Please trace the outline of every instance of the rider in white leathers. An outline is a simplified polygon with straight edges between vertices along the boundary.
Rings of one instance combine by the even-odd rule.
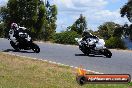
[[[19,32],[26,29],[25,27],[21,27],[16,24],[17,23],[12,23],[11,26],[11,28],[9,32],[9,37],[11,40],[12,41],[16,44],[17,44],[17,39]]]
[[[16,36],[15,36],[17,32],[19,29],[18,25],[16,23],[12,23],[11,26],[11,28],[9,32],[9,37],[11,40],[11,42],[12,40],[15,44],[17,40],[16,41]]]

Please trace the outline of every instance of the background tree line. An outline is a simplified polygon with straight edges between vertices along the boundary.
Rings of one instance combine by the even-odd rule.
[[[6,6],[0,8],[0,14],[2,23],[0,25],[1,30],[2,30],[0,34],[5,37],[9,36],[8,35],[8,32],[10,28],[11,23],[15,22],[16,23],[21,26],[23,26],[27,28],[33,38],[34,39],[38,39],[43,40],[41,39],[48,40],[49,40],[55,32],[57,25],[56,27],[57,13],[57,9],[56,5],[49,5],[51,4],[47,1],[48,2],[44,2],[41,0],[9,0]]]
[[[73,35],[71,39],[73,40],[76,37],[80,37],[83,31],[86,30],[99,37],[105,39],[106,45],[107,47],[112,48],[120,48],[124,49],[126,48],[124,43],[122,39],[123,36],[128,36],[129,39],[132,40],[132,24],[130,25],[126,24],[122,25],[112,22],[106,22],[103,24],[99,26],[97,31],[88,30],[87,27],[87,23],[85,17],[81,14],[80,16],[71,26],[67,27],[66,31],[59,33],[54,36],[57,38],[53,39],[56,41],[54,42],[61,43],[70,43],[68,39],[64,39],[67,37],[71,37],[71,34],[73,32],[75,33],[73,34],[77,36],[74,36]],[[131,23],[132,21],[132,0],[128,0],[128,2],[122,7],[120,11],[121,17],[122,17],[126,16]],[[62,37],[57,37],[59,36],[64,36]],[[74,45],[76,41],[74,40]],[[72,45],[73,43],[73,42],[72,40]],[[65,42],[63,41],[66,40]]]
[[[44,40],[46,41],[51,39],[55,42],[57,43],[68,44],[76,44],[76,41],[73,39],[76,37],[81,37],[83,31],[85,30],[89,31],[93,34],[98,36],[101,38],[105,39],[106,43],[106,46],[110,48],[126,48],[123,41],[121,40],[122,36],[128,36],[128,38],[132,40],[132,24],[130,25],[127,24],[123,25],[118,24],[113,22],[106,22],[99,26],[97,31],[88,30],[87,25],[86,17],[81,14],[80,14],[79,18],[75,20],[75,21],[71,26],[67,27],[66,31],[60,32],[62,33],[57,33],[55,32],[57,25],[56,26],[57,14],[57,9],[56,5],[49,5],[51,4],[47,1],[48,2],[44,2],[40,0],[9,0],[7,4],[7,6],[3,7],[0,8],[0,14],[2,22],[1,24],[0,22],[0,36],[3,37],[7,37],[8,32],[10,28],[10,24],[13,22],[15,22],[22,26],[25,26],[30,31],[33,38],[38,40]],[[120,11],[121,17],[127,17],[130,22],[132,22],[132,0],[129,0],[121,9]]]
[[[67,44],[77,44],[77,42],[75,40],[76,37],[81,37],[81,36],[83,32],[83,31],[87,29],[87,24],[86,19],[81,13],[80,16],[71,26],[67,27],[66,31],[60,32],[62,33],[56,33],[54,36],[54,40],[53,38],[54,42],[58,43]]]
[[[128,0],[128,2],[122,7],[120,11],[121,17],[128,17],[126,18],[130,21],[128,22],[132,22],[132,0]],[[128,24],[123,25],[125,26],[124,29],[125,27],[124,31],[126,36],[127,35],[132,41],[132,24],[128,25]]]
[[[99,26],[97,31],[93,31],[88,29],[87,26],[86,18],[81,14],[80,16],[71,26],[67,27],[66,31],[64,31],[60,33],[55,34],[54,39],[54,40],[56,43],[71,44],[77,44],[75,40],[76,37],[82,37],[82,35],[83,31],[87,31],[93,34],[94,35],[99,36],[97,37],[105,39],[106,45],[107,47],[112,48],[122,48],[122,49],[126,48],[124,44],[124,43],[121,38],[123,34],[124,27],[121,25],[117,24],[113,22],[106,22],[103,24]]]

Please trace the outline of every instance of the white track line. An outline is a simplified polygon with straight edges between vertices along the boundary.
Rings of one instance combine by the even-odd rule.
[[[47,60],[35,58],[31,57],[18,55],[11,53],[2,52],[2,53],[10,55],[17,56],[19,57],[32,59],[46,62],[53,64],[64,66],[73,68],[78,69],[80,67],[78,67],[67,65],[60,63]],[[85,71],[97,74],[105,74],[103,73],[97,72],[92,70],[84,69],[82,70],[87,70]]]

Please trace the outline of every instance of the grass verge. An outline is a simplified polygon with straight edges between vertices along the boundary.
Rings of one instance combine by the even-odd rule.
[[[76,81],[76,69],[71,68],[69,67],[52,64],[50,64],[50,63],[37,60],[30,59],[24,58],[19,57],[5,54],[1,53],[0,54],[0,88],[132,88],[130,83],[129,85],[126,84],[89,84],[82,86],[78,85]]]

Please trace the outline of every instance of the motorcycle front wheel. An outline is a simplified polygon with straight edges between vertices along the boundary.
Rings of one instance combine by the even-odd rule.
[[[88,50],[81,46],[79,46],[79,48],[84,54],[85,55],[89,56],[90,52],[90,50]]]
[[[10,41],[11,46],[16,50],[14,51],[20,51],[19,47],[16,45],[15,44],[13,41]]]
[[[110,50],[106,49],[105,50],[104,48],[103,53],[107,58],[111,58],[112,54]]]
[[[39,53],[40,51],[40,49],[38,45],[34,43],[32,45],[32,49],[35,53]]]

